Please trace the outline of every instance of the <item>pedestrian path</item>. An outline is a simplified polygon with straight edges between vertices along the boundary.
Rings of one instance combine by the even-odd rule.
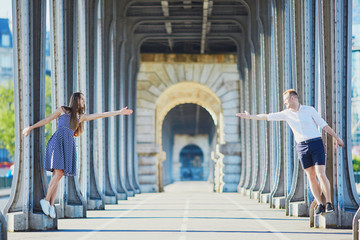
[[[58,223],[59,230],[50,232],[27,232],[9,233],[8,240],[21,239],[76,239],[80,240],[91,239],[98,240],[102,239],[145,240],[196,240],[269,239],[279,240],[296,239],[317,239],[321,240],[328,239],[352,239],[351,230],[335,229],[309,229],[309,218],[286,217],[284,210],[270,209],[267,204],[259,204],[256,200],[245,197],[237,193],[212,193],[210,185],[204,182],[179,182],[166,187],[163,193],[140,194],[125,201],[121,201],[116,205],[106,205],[106,211],[87,211],[87,219],[60,219]]]

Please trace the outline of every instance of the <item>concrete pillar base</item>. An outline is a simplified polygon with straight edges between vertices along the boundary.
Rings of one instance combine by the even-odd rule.
[[[238,192],[243,195],[246,195],[246,188],[240,187],[242,188],[238,188]]]
[[[83,205],[66,205],[64,211],[64,218],[86,218],[86,210]]]
[[[135,195],[134,191],[132,190],[128,190],[128,197],[134,197]]]
[[[245,194],[243,195],[250,197],[251,193],[251,190],[250,189],[246,189],[245,192]]]
[[[140,184],[141,192],[146,193],[154,193],[158,192],[158,186],[157,188],[156,184],[141,184],[141,186]]]
[[[260,200],[259,198],[260,203],[269,203],[270,198],[270,194],[268,193],[266,194],[260,194]]]
[[[342,211],[342,212],[335,211],[331,213],[320,214],[322,215],[316,216],[314,214],[314,228],[337,228],[339,227],[338,218],[339,218],[338,213],[341,217],[341,228],[352,228],[352,221],[355,213],[351,212],[346,212]]]
[[[285,197],[273,197],[272,202],[272,208],[285,209]]]
[[[253,199],[259,199],[260,193],[259,191],[251,191],[250,198]]]
[[[108,196],[104,195],[104,203],[107,204],[117,204],[117,197],[115,196]]]
[[[87,204],[87,210],[104,210],[105,208],[105,206],[103,200],[99,199],[91,200],[93,199],[88,199]]]
[[[28,216],[25,216],[28,214],[26,214],[22,212],[18,213],[9,213],[7,214],[8,220],[8,231],[14,232],[21,231],[42,231],[57,230],[57,218],[53,219],[48,216],[47,216],[42,213],[31,213],[30,212]]]
[[[304,202],[290,202],[289,207],[289,216],[303,217],[307,217],[309,216],[309,212],[308,205]]]
[[[127,194],[125,193],[117,193],[116,196],[117,194],[117,199],[120,200],[127,200]]]
[[[140,194],[141,193],[140,189],[135,189],[135,194]]]

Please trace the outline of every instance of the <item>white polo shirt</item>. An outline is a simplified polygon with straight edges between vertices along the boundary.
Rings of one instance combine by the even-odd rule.
[[[272,113],[268,114],[268,121],[286,121],[289,125],[293,132],[295,140],[297,143],[314,138],[321,137],[321,135],[317,127],[318,125],[322,128],[328,125],[324,120],[318,113],[314,107],[308,106],[300,105],[299,110],[295,112],[290,109],[286,109],[280,112]]]

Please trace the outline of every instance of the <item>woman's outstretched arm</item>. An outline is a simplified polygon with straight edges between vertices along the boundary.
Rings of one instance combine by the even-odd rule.
[[[23,134],[26,136],[34,129],[45,125],[51,121],[59,117],[63,111],[61,106],[59,108],[55,110],[52,114],[41,120],[35,124],[31,126],[29,126],[23,129]]]
[[[120,110],[113,111],[100,113],[92,114],[85,114],[81,115],[80,120],[80,122],[95,120],[96,119],[110,117],[118,115],[129,115],[133,113],[133,110],[129,109],[126,107]]]

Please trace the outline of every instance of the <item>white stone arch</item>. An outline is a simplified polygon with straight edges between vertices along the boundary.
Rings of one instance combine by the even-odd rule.
[[[239,96],[240,78],[237,67],[236,55],[196,55],[162,54],[142,54],[140,68],[138,75],[137,88],[137,150],[139,162],[139,181],[143,192],[156,191],[161,190],[161,161],[166,158],[161,149],[161,133],[162,123],[166,115],[171,109],[180,104],[191,103],[199,105],[205,108],[213,118],[216,128],[218,149],[227,151],[225,155],[215,154],[214,161],[225,159],[225,163],[218,163],[221,168],[218,175],[225,178],[224,184],[231,181],[231,186],[224,191],[236,191],[237,184],[240,174],[239,170],[241,160],[237,150],[236,156],[229,156],[235,154],[233,148],[240,149],[239,119],[234,116],[239,110],[240,103]],[[221,178],[218,182],[222,182]]]
[[[156,116],[155,126],[156,132],[156,143],[161,146],[162,142],[162,128],[163,122],[168,112],[176,106],[181,104],[190,103],[196,104],[201,106],[206,109],[212,118],[216,127],[218,136],[217,143],[222,144],[224,143],[224,121],[222,106],[221,101],[212,90],[205,86],[201,84],[194,82],[180,82],[166,89],[158,99],[156,103]]]

